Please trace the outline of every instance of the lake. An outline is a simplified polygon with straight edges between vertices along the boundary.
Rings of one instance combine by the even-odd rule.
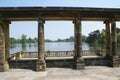
[[[54,51],[70,51],[74,50],[74,42],[46,42],[45,45],[45,51],[49,51],[47,50]],[[23,44],[16,44],[12,45],[12,47],[10,49],[10,54],[11,54],[21,51],[33,52],[37,52],[38,50],[38,45],[36,44],[30,43],[32,44],[21,45]],[[92,49],[90,50],[99,49],[105,49],[105,45],[97,45],[93,44],[91,45],[87,43],[83,42],[82,43],[82,50],[88,50]],[[117,55],[120,56],[120,43],[117,47]]]
[[[74,50],[74,42],[46,42],[45,45],[45,51],[49,51],[47,50],[54,51],[70,51]],[[37,52],[38,50],[38,45],[36,44],[30,43],[32,44],[21,45],[23,44],[16,44],[12,45],[12,47],[10,49],[10,54],[11,54],[21,51],[26,51],[30,52],[28,51],[33,52]],[[89,44],[88,44],[84,42],[82,44],[82,49],[85,50],[89,50],[90,48]]]

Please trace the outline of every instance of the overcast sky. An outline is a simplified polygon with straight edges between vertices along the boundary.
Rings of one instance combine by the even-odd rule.
[[[29,7],[36,6],[50,6],[67,7],[91,7],[108,8],[120,8],[120,0],[0,0],[0,7],[14,7],[31,6]],[[73,25],[72,21],[46,21],[45,24],[45,37],[46,39],[50,39],[55,40],[59,38],[67,38],[74,35],[74,23]],[[22,34],[26,34],[29,37],[37,37],[37,29],[38,25],[37,21],[33,22],[12,22],[10,25],[10,37],[20,38]],[[104,26],[103,22],[93,22],[91,21],[87,22],[83,21],[82,24],[82,34],[87,36],[90,32],[98,29],[101,30],[105,28],[105,24]],[[118,21],[117,23],[117,27],[119,27],[120,23]]]

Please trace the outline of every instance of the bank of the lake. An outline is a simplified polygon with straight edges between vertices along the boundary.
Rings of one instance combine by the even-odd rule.
[[[54,51],[70,51],[74,50],[74,42],[45,42],[45,51],[49,51],[47,50]],[[32,44],[27,44],[23,46],[22,44],[15,44],[11,46],[14,46],[10,48],[10,54],[11,54],[21,51],[26,51],[37,52],[38,50],[38,45],[36,44],[30,43]],[[89,44],[88,44],[84,42],[83,41],[82,46],[83,50],[89,50],[90,48]]]

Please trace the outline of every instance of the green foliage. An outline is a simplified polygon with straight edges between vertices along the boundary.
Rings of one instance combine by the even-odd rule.
[[[103,29],[101,33],[99,35],[96,41],[98,42],[96,43],[105,44],[105,40],[106,42],[105,37],[106,33],[105,35],[105,30]]]
[[[24,34],[22,34],[21,39],[21,43],[26,43],[26,38],[28,37]]]
[[[120,28],[116,28],[116,32],[119,33],[120,32]]]
[[[24,34],[22,34],[21,39],[10,38],[10,44],[16,44],[20,43],[24,44],[29,43],[37,43],[38,41],[38,39],[36,37],[32,39],[32,38],[29,37],[27,40],[27,36]]]
[[[92,44],[96,43],[99,44],[105,44],[105,40],[106,42],[105,37],[106,33],[105,35],[105,31],[104,28],[101,32],[98,30],[92,31],[94,32],[89,33],[89,35],[87,38],[84,34],[82,37],[82,41],[85,42]],[[34,37],[36,38],[31,38],[30,36],[27,40],[27,36],[24,34],[22,34],[21,39],[10,38],[10,44],[23,43],[23,44],[28,43],[37,43],[38,42],[38,38]],[[70,38],[64,39],[59,39],[54,42],[74,42],[74,37],[72,36],[68,37]],[[117,36],[117,41],[120,45],[120,28],[116,28]],[[45,39],[45,42],[53,42],[53,41],[49,39]]]
[[[89,35],[86,39],[85,41],[88,43],[96,43],[97,40],[100,34],[100,32],[101,31],[97,30],[95,31],[94,31],[90,33],[89,34]]]
[[[64,39],[59,39],[54,42],[74,42],[74,37],[72,36],[68,37],[70,38]]]
[[[53,41],[49,39],[45,39],[45,42],[51,42]]]
[[[93,43],[101,44],[105,44],[106,40],[105,34],[106,35],[104,28],[98,35],[97,37],[95,33],[95,32],[99,30],[94,31],[90,33],[88,37],[86,38],[85,42],[90,43],[94,44]],[[120,44],[120,28],[116,28],[117,36],[117,43]]]
[[[117,41],[119,45],[120,43],[120,31],[117,35]]]
[[[15,44],[17,41],[15,38],[10,38],[10,44]]]
[[[87,38],[84,34],[82,37],[82,42],[85,42]]]

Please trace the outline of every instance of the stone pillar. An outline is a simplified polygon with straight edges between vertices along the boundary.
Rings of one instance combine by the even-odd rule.
[[[82,56],[82,35],[81,31],[82,31],[81,21],[79,19],[76,23],[76,48],[77,58],[81,58]]]
[[[82,57],[82,31],[81,20],[80,19],[76,19],[75,24],[76,29],[75,30],[75,39],[76,43],[75,41],[76,45],[76,48],[75,53],[77,58],[76,59],[76,69],[79,70],[85,69],[85,63],[83,58]]]
[[[119,65],[119,59],[117,55],[116,57],[117,51],[117,41],[116,28],[116,24],[114,20],[112,20],[111,25],[111,36],[112,40],[111,38],[112,43],[111,41],[111,46],[112,50],[111,48],[111,54],[112,56],[111,57],[110,66],[114,67],[118,67]]]
[[[5,42],[4,29],[4,23],[2,18],[0,18],[0,72],[3,72],[7,70],[8,68],[7,62],[5,58]]]
[[[77,58],[76,47],[77,43],[76,41],[77,37],[76,34],[77,28],[76,27],[76,23],[77,22],[73,21],[74,25],[74,57],[75,61]]]
[[[44,54],[45,56],[44,51],[44,20],[41,18],[39,18],[38,23],[38,60],[36,66],[36,71],[45,71],[46,67],[45,59],[43,58],[45,57]]]
[[[106,57],[110,57],[111,53],[111,40],[110,27],[110,23],[109,22],[105,22],[106,27],[105,25],[106,29]]]
[[[112,56],[116,56],[117,52],[117,40],[116,29],[116,25],[115,21],[112,21],[111,24],[111,32],[112,44]]]
[[[6,20],[4,22],[4,29],[5,41],[5,57],[7,61],[9,58],[9,24],[10,22]]]

